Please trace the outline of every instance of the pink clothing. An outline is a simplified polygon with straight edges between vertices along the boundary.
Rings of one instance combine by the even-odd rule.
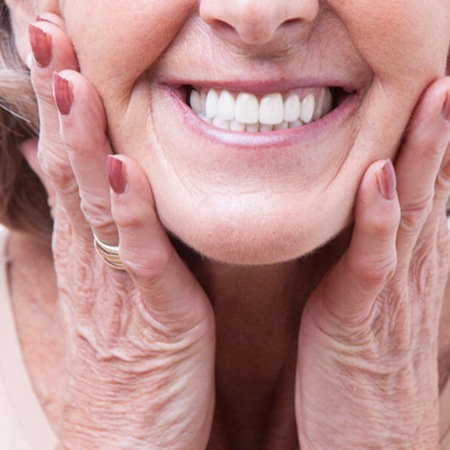
[[[6,254],[6,244],[8,231],[0,225],[0,450],[54,450],[57,445],[57,438],[49,423],[36,395],[29,377],[22,354],[12,309],[7,274],[8,262]]]

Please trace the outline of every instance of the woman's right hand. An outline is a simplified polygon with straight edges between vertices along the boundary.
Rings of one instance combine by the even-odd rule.
[[[150,184],[138,163],[124,156],[113,156],[106,132],[106,119],[101,100],[90,83],[79,73],[75,54],[60,17],[47,13],[29,28],[34,57],[32,79],[39,105],[40,129],[38,156],[42,170],[36,169],[52,195],[51,204],[54,221],[53,252],[58,281],[59,300],[66,325],[66,356],[67,378],[59,436],[61,449],[199,449],[207,447],[214,408],[214,360],[215,338],[213,310],[205,294],[174,249],[156,214]],[[106,244],[115,245],[120,241],[120,255],[125,271],[116,270],[106,265],[94,250],[93,234]],[[32,166],[36,166],[32,152],[25,155]]]

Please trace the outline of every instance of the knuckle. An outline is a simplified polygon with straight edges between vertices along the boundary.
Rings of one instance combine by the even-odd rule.
[[[351,273],[363,282],[367,287],[371,288],[379,286],[384,286],[393,276],[396,270],[397,262],[396,254],[392,252],[388,255],[373,255],[369,256],[365,255],[365,257],[354,261],[349,261],[349,269]]]
[[[90,227],[96,236],[108,236],[107,240],[112,239],[111,243],[113,244],[117,243],[117,227],[106,204],[99,199],[98,201],[94,202],[83,200],[80,201],[80,208]]]
[[[171,270],[173,260],[175,256],[173,252],[162,249],[144,252],[134,255],[133,259],[124,261],[124,265],[128,273],[140,281],[141,285],[147,288],[158,289],[158,282],[163,279],[167,272]]]
[[[66,161],[54,154],[49,154],[45,161],[45,166],[47,173],[50,178],[58,187],[63,188],[69,185],[72,185],[74,181],[74,175],[71,166]]]
[[[54,106],[54,99],[52,85],[52,76],[46,73],[45,74],[39,73],[35,71],[32,76],[33,88],[37,97],[40,109],[45,105]]]
[[[109,206],[110,205],[106,203],[105,199],[98,196],[89,196],[86,199],[86,194],[81,196],[80,207],[84,215],[95,228],[101,227],[107,222],[111,222]]]
[[[79,154],[80,153],[84,150],[84,145],[82,145],[78,136],[72,134],[70,129],[66,128],[64,131],[63,136],[64,143],[69,151],[75,153]]]
[[[370,225],[371,229],[371,233],[379,238],[389,238],[392,234],[396,232],[398,225],[397,219],[394,221],[391,216],[387,215],[380,214],[376,218]]]
[[[136,229],[142,226],[142,219],[136,214],[120,208],[114,211],[114,217],[117,223],[121,228],[132,229]]]
[[[437,274],[437,266],[434,258],[431,249],[427,250],[423,249],[416,253],[410,266],[410,277],[414,280],[414,284],[417,290],[419,295],[426,295],[430,292],[430,288],[435,285]]]
[[[446,173],[445,171],[441,171],[436,180],[435,188],[437,196],[446,199],[449,197],[450,189],[450,174]]]
[[[431,211],[434,197],[433,192],[432,192],[425,197],[413,203],[402,209],[401,214],[401,222],[400,226],[404,231],[417,232],[417,230],[421,229]]]

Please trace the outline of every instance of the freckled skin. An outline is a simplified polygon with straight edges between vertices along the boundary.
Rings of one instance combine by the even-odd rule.
[[[160,218],[166,227],[195,249],[212,258],[234,263],[265,263],[286,260],[307,253],[336,235],[350,221],[355,193],[363,171],[376,159],[393,157],[415,104],[426,86],[444,73],[450,32],[449,6],[445,0],[434,0],[431,5],[420,0],[345,0],[330,0],[322,3],[314,17],[299,21],[280,39],[274,38],[263,46],[239,42],[205,23],[208,2],[202,2],[201,16],[196,2],[189,0],[125,2],[121,0],[68,0],[61,5],[68,32],[75,45],[82,71],[98,90],[106,107],[112,141],[116,151],[136,158],[147,173],[153,189]],[[292,79],[312,78],[318,74],[356,82],[359,90],[358,108],[342,126],[311,142],[300,141],[294,148],[282,149],[257,164],[246,165],[224,145],[206,141],[187,128],[173,111],[159,84],[176,76],[188,81]],[[251,8],[241,11],[250,17]]]

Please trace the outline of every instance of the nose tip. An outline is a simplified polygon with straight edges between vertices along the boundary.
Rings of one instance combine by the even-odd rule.
[[[275,39],[277,35],[290,33],[295,27],[300,28],[302,24],[313,21],[319,12],[319,0],[201,0],[200,7],[200,16],[221,38],[235,41],[239,40],[242,44],[251,45],[264,45]]]

